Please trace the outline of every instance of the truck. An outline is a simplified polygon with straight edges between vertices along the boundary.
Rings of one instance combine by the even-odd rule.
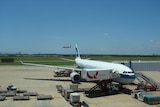
[[[103,80],[107,80],[117,78],[121,76],[119,74],[114,72],[113,74],[113,70],[106,70],[100,69],[102,70],[98,69],[83,69],[81,72],[81,79],[83,79],[87,81]]]
[[[8,91],[14,91],[18,89],[14,86],[12,84],[11,86],[10,84],[7,88]]]
[[[109,83],[107,85],[107,89],[109,89],[109,90],[114,92],[119,91],[119,84],[115,84]]]
[[[146,103],[151,105],[156,104],[160,104],[160,96],[152,95],[153,94],[148,94],[146,91],[142,90],[134,90],[131,92],[131,96],[134,98],[138,99],[138,100]]]
[[[141,101],[143,101],[144,94],[145,96],[147,94],[146,91],[142,90],[134,90],[130,92],[132,93],[131,94],[132,98],[135,98]]]

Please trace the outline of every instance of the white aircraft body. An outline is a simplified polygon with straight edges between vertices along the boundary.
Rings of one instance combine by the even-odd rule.
[[[108,80],[112,80],[121,84],[127,84],[132,83],[135,79],[135,74],[132,69],[124,65],[116,63],[108,62],[93,60],[85,59],[81,59],[77,46],[76,44],[76,48],[77,56],[75,60],[75,62],[78,66],[79,68],[62,67],[60,66],[45,65],[39,64],[25,63],[21,62],[22,64],[35,66],[52,67],[64,69],[68,69],[72,70],[72,73],[70,75],[72,82],[80,82],[81,79],[83,79],[87,81],[99,81]],[[80,73],[78,72],[75,71],[80,71]]]
[[[82,59],[79,57],[78,56],[75,60],[76,64],[82,69],[92,70],[96,70],[100,72],[102,70],[106,70],[106,72],[110,72],[111,69],[112,71],[112,73],[115,74],[120,75],[116,78],[112,78],[113,80],[114,81],[115,81],[121,84],[127,84],[132,83],[135,79],[135,75],[133,71],[133,70],[128,67],[124,65],[115,63],[100,61],[94,60]]]

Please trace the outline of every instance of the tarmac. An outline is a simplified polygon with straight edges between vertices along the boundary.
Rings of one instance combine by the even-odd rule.
[[[69,82],[70,78],[65,78],[53,77],[53,73],[54,69],[52,68],[41,67],[25,66],[0,66],[0,90],[6,90],[6,87],[11,84],[15,86],[19,89],[22,90],[26,90],[30,92],[38,92],[38,94],[43,95],[50,95],[54,98],[51,100],[37,100],[37,98],[33,96],[30,97],[30,100],[24,101],[13,101],[13,97],[6,97],[6,101],[0,101],[0,107],[72,107],[57,90],[56,85],[61,85],[65,88],[69,88],[69,85],[73,83]],[[160,107],[160,105],[149,105],[139,101],[131,97],[130,95],[122,93],[111,95],[102,96],[91,98],[87,97],[83,92],[79,92],[81,101],[85,101],[90,107],[144,107],[142,106],[148,107],[152,106],[153,107]],[[144,73],[152,78],[156,81],[160,83],[160,72],[156,71],[154,72],[142,72]],[[85,82],[85,83],[78,84],[80,88],[90,88],[96,84],[92,83],[89,83]],[[135,89],[135,86],[125,86],[131,88]],[[160,94],[159,90],[158,92],[154,92],[154,94],[160,95]]]

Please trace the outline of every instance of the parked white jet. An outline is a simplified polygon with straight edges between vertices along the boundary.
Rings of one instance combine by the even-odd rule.
[[[78,68],[73,68],[57,66],[45,65],[40,64],[24,63],[21,61],[22,64],[35,66],[52,67],[64,69],[68,69],[72,70],[72,73],[70,75],[72,82],[80,82],[81,79],[88,81],[98,81],[100,82],[105,80],[105,81],[109,80],[117,82],[121,84],[127,84],[132,83],[135,79],[135,74],[132,69],[126,66],[121,64],[108,62],[93,60],[85,59],[81,59],[77,46],[76,44],[76,48],[77,56],[75,60],[75,62],[78,66]],[[80,72],[75,72],[78,71]]]

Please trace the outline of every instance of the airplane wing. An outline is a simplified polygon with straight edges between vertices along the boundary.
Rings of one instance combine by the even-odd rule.
[[[76,60],[64,58],[59,58],[66,61],[74,62]]]
[[[82,69],[75,68],[73,67],[59,66],[48,65],[40,64],[29,63],[25,63],[22,61],[20,61],[21,64],[31,66],[43,67],[47,67],[54,68],[61,69],[74,70],[81,71]]]

